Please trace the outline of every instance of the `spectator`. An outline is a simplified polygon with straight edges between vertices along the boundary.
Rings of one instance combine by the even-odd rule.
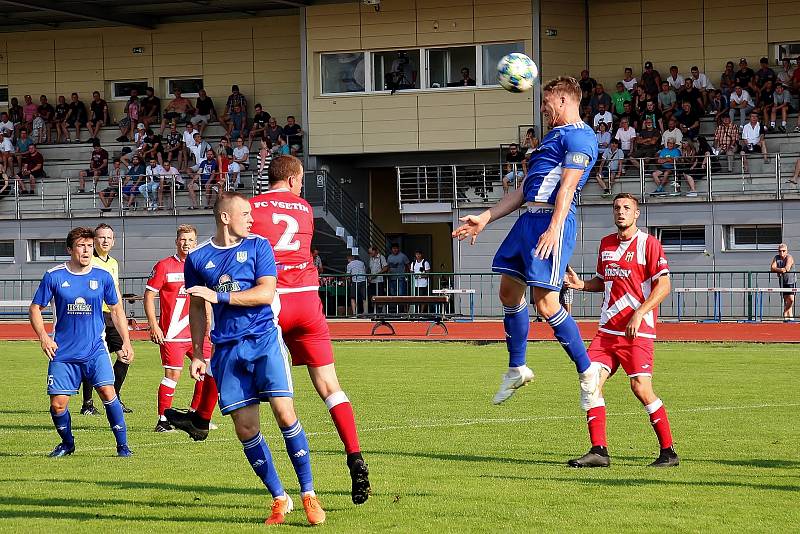
[[[247,110],[247,99],[240,93],[238,85],[232,85],[231,89],[231,93],[227,99],[223,116],[221,121],[226,130],[229,130],[230,115],[238,105],[239,110]]]
[[[668,82],[664,81],[661,85],[662,90],[658,94],[658,100],[659,108],[663,116],[668,120],[670,119],[677,109],[677,97],[675,91],[670,86]]]
[[[137,153],[141,156],[144,150],[145,150],[146,140],[148,134],[146,129],[143,123],[138,123],[133,139],[135,149]]]
[[[763,89],[768,80],[774,86],[776,79],[776,74],[774,70],[769,67],[769,61],[767,57],[762,57],[760,60],[760,68],[755,74],[756,87],[759,89]]]
[[[287,142],[285,135],[279,135],[277,145],[273,147],[272,151],[276,156],[281,155],[290,155],[290,149]]]
[[[164,146],[164,161],[169,160],[176,160],[178,163],[177,168],[184,168],[184,159],[185,153],[182,142],[183,142],[183,135],[177,130],[177,126],[174,122],[170,124],[170,129],[166,136],[163,138],[162,143]],[[187,132],[188,130],[188,123],[187,125]]]
[[[791,59],[788,57],[783,57],[781,61],[782,65],[782,69],[777,73],[776,77],[777,83],[787,86],[791,86],[792,77],[794,69],[792,69],[791,64]]]
[[[640,125],[640,119],[639,115],[633,107],[632,102],[623,102],[623,112],[618,118],[620,122],[624,119],[626,119],[631,127],[638,130]]]
[[[581,72],[580,78],[578,82],[582,92],[582,96],[581,105],[582,106],[589,102],[594,93],[597,83],[595,79],[590,77],[589,71],[584,69]]]
[[[233,154],[233,150],[228,139],[223,137],[224,138],[220,138],[216,151],[218,159],[218,164],[221,164],[223,158],[227,159],[227,156]]]
[[[2,180],[0,183],[0,198],[7,196],[10,196],[13,192],[10,179],[5,169],[0,166],[0,180]]]
[[[354,257],[353,253],[348,253],[346,257],[347,258],[346,273],[350,278],[350,302],[353,315],[359,315],[364,313],[364,301],[366,294],[366,267],[361,259]]]
[[[38,107],[32,100],[31,95],[24,95],[24,105],[22,106],[23,114],[23,122],[25,126],[28,130],[32,130],[32,122],[35,115],[38,111]]]
[[[623,118],[620,122],[620,126],[615,134],[614,138],[618,140],[621,149],[625,158],[629,157],[631,152],[635,149],[637,133],[634,128],[630,127],[627,119]],[[624,174],[624,160],[621,165],[620,172]]]
[[[134,154],[131,159],[131,164],[125,177],[122,188],[124,198],[127,202],[127,210],[136,210],[136,196],[139,192],[139,187],[146,181],[146,166],[144,162],[138,154]]]
[[[688,197],[697,197],[695,178],[699,178],[701,173],[701,159],[697,157],[697,153],[692,142],[688,139],[683,139],[680,147],[681,158],[679,159],[675,169],[676,175],[676,183],[682,176],[691,190],[685,195]]]
[[[699,89],[694,87],[692,79],[690,77],[684,81],[684,86],[682,90],[678,95],[678,102],[680,106],[685,102],[689,103],[693,111],[699,116],[703,115],[705,108],[702,94]]]
[[[653,172],[652,177],[657,187],[652,194],[655,195],[665,194],[664,186],[669,182],[670,175],[675,171],[675,163],[681,155],[680,151],[676,146],[674,139],[670,138],[667,141],[666,147],[661,149],[658,153],[658,157],[657,161],[661,166],[661,168]]]
[[[275,117],[271,117],[268,122],[268,126],[265,133],[270,139],[273,145],[276,145],[280,136],[284,134],[283,128],[278,125]]]
[[[792,75],[791,86],[793,94],[800,94],[800,55],[796,59],[796,66],[794,70]],[[800,127],[800,119],[798,122],[798,127]],[[800,131],[800,129],[796,129],[795,131]]]
[[[527,171],[526,167],[525,156],[519,149],[518,143],[511,143],[505,155],[504,175],[502,181],[504,194],[508,193],[511,183],[514,182],[514,187],[517,188],[521,180],[524,178]]]
[[[198,92],[198,97],[195,106],[195,115],[192,117],[190,122],[197,127],[202,136],[202,134],[209,123],[217,118],[217,113],[212,100],[204,89],[200,89]]]
[[[229,119],[227,123],[227,135],[230,139],[234,139],[240,136],[248,137],[247,126],[247,115],[244,109],[237,105],[233,109],[229,114]]]
[[[141,150],[141,154],[144,161],[148,161],[152,158],[154,158],[159,162],[163,162],[163,146],[161,136],[154,133],[152,129],[147,129]]]
[[[184,165],[179,168],[183,171],[192,164],[192,149],[195,145],[195,133],[200,133],[195,131],[194,125],[191,122],[186,124],[185,130],[182,135],[183,147],[183,157]]]
[[[581,118],[584,123],[588,126],[593,128],[593,119],[594,113],[590,104],[587,104],[582,107]]]
[[[703,109],[707,108],[709,100],[709,92],[715,88],[713,86],[709,81],[707,77],[704,73],[700,72],[698,66],[693,66],[691,69],[691,76],[693,87],[700,92],[703,102]]]
[[[777,274],[779,287],[786,289],[796,289],[797,277],[796,273],[792,272],[794,267],[794,259],[788,252],[788,248],[785,243],[781,243],[778,247],[778,253],[773,259],[771,263],[770,270]],[[793,314],[794,294],[790,293],[783,293],[784,308],[783,313],[783,317],[785,321],[793,320]]]
[[[21,168],[22,166],[22,158],[27,157],[28,151],[28,147],[34,143],[33,139],[28,136],[27,130],[21,129],[19,139],[17,140],[16,147],[15,159],[18,167]]]
[[[16,177],[20,194],[36,195],[36,180],[41,179],[45,177],[44,166],[44,159],[42,155],[38,150],[36,144],[30,144],[27,150],[27,154],[22,159],[19,173]],[[25,184],[27,180],[27,188]]]
[[[656,103],[652,100],[648,100],[645,111],[641,114],[641,118],[643,123],[650,119],[654,127],[660,132],[664,132],[664,125],[662,115],[658,108],[656,107]]]
[[[678,125],[682,134],[682,139],[689,139],[694,140],[699,133],[700,123],[700,115],[692,107],[689,101],[685,100],[682,104],[682,111],[678,117]]]
[[[390,248],[391,252],[387,258],[387,262],[389,266],[388,273],[395,276],[388,276],[388,291],[390,296],[399,296],[406,295],[407,281],[405,275],[408,270],[410,262],[409,258],[402,252],[401,252],[397,243],[392,243]]]
[[[249,170],[250,160],[250,152],[248,146],[244,142],[244,138],[240,136],[236,140],[236,145],[233,149],[233,159],[239,166],[242,171],[246,171]]]
[[[644,86],[645,92],[655,98],[659,91],[662,82],[660,74],[657,70],[654,70],[652,62],[647,61],[643,72],[640,78],[641,82]]]
[[[714,150],[708,142],[705,136],[700,135],[697,139],[698,144],[697,149],[697,155],[702,157],[702,162],[701,166],[704,172],[709,162],[711,167],[711,173],[717,173],[721,171],[721,166]]]
[[[14,173],[14,159],[15,149],[12,142],[13,136],[7,136],[0,130],[0,158],[2,161],[3,168],[7,170],[12,174]]]
[[[677,119],[673,117],[668,122],[668,128],[663,132],[662,137],[662,146],[665,147],[668,145],[668,141],[671,139],[676,147],[679,146],[683,138],[682,131],[678,127]]]
[[[4,136],[13,139],[15,131],[15,127],[14,123],[10,120],[8,112],[2,112],[0,115],[0,132],[2,132]],[[28,131],[24,128],[21,128],[21,131]]]
[[[600,123],[604,123],[608,125],[609,129],[613,126],[613,116],[610,111],[606,111],[606,107],[605,104],[599,104],[597,113],[593,119],[593,127],[596,131]]]
[[[610,196],[615,179],[619,179],[622,173],[622,163],[625,156],[619,146],[619,142],[616,138],[611,140],[610,147],[605,149],[601,157],[600,167],[596,176],[596,180],[598,184],[603,190],[603,197]],[[605,177],[609,182],[603,181]]]
[[[46,141],[47,135],[47,122],[39,115],[38,110],[34,113],[34,117],[32,122],[31,137],[37,144],[42,144]]]
[[[317,248],[312,248],[311,252],[313,264],[316,268],[318,272],[318,275],[322,275],[324,271],[324,268],[322,259]]]
[[[140,114],[138,120],[144,124],[146,129],[149,129],[151,125],[159,121],[161,113],[161,101],[159,97],[155,96],[153,87],[146,87],[146,96],[141,99],[140,106]]]
[[[194,135],[193,146],[190,147],[190,151],[193,157],[194,164],[188,169],[193,173],[197,173],[199,169],[199,166],[204,160],[209,149],[213,151],[209,143],[203,140],[199,132],[195,132]],[[190,187],[188,191],[192,191]]]
[[[160,177],[158,192],[158,200],[157,209],[161,209],[165,206],[163,200],[164,192],[167,191],[172,195],[173,201],[173,207],[176,205],[175,197],[172,193],[172,189],[173,183],[175,192],[180,191],[185,189],[185,184],[178,168],[174,167],[169,159],[166,159],[162,166],[162,170]]]
[[[108,107],[106,101],[101,99],[99,91],[93,91],[93,99],[90,105],[90,116],[87,125],[87,129],[90,135],[89,142],[99,141],[100,130],[104,125],[110,123],[109,118]]]
[[[657,154],[660,147],[661,133],[653,127],[653,122],[652,118],[648,117],[644,119],[644,126],[642,130],[637,133],[635,149],[631,156],[633,162],[638,168],[640,165],[640,158],[645,166],[648,164],[648,159],[654,158]]]
[[[269,189],[269,180],[268,173],[272,158],[271,142],[268,137],[264,136],[260,140],[260,146],[259,151],[257,154],[258,174],[257,181],[257,191],[259,194],[263,193]]]
[[[525,160],[527,161],[539,145],[539,141],[536,135],[534,128],[528,128],[526,132],[525,137],[523,141],[522,148],[525,149]]]
[[[10,104],[8,110],[8,120],[11,121],[15,129],[22,125],[24,121],[24,112],[23,107],[19,105],[18,100],[15,96],[10,99]]]
[[[684,77],[680,74],[677,66],[674,65],[669,68],[670,73],[665,80],[676,93],[682,90],[684,86]]]
[[[138,97],[138,91],[135,89],[131,89],[129,98],[124,109],[124,117],[119,120],[118,124],[121,134],[116,140],[118,142],[127,142],[130,140],[128,136],[135,139],[135,133],[139,120],[141,109],[141,104]],[[141,123],[144,129],[144,124]]]
[[[786,183],[790,183],[796,185],[798,184],[798,178],[800,178],[800,158],[796,160],[792,177],[786,181]]]
[[[100,177],[108,175],[108,160],[109,156],[107,151],[101,147],[100,141],[96,139],[93,142],[93,150],[90,157],[89,168],[79,172],[80,183],[77,193],[81,194],[86,193],[85,186],[86,178],[90,176],[93,178],[93,190],[95,190]]]
[[[413,278],[415,289],[415,295],[426,296],[430,295],[429,278],[426,274],[431,272],[431,265],[429,261],[424,258],[424,254],[420,249],[415,252],[415,258],[411,265],[411,270],[414,274]],[[423,313],[427,310],[423,305],[420,309]]]
[[[195,109],[190,101],[182,96],[182,91],[178,88],[174,88],[174,99],[168,103],[164,110],[163,117],[161,123],[161,135],[163,135],[168,121],[174,122],[179,121],[183,123],[189,122],[190,118],[195,114]]]
[[[764,164],[769,162],[767,145],[765,139],[765,130],[760,124],[758,120],[759,118],[757,113],[751,112],[749,121],[742,129],[741,138],[742,148],[746,155],[742,158],[743,166],[743,171],[749,174],[749,165],[747,155],[759,151],[762,153]]]
[[[781,133],[786,133],[787,118],[787,114],[792,112],[791,101],[791,95],[782,83],[779,83],[776,88],[773,97],[773,105],[770,116],[770,126],[768,131],[775,131],[776,129],[776,118],[779,112],[781,116],[781,125],[777,127],[777,131]]]
[[[199,163],[197,172],[190,178],[189,190],[191,206],[188,209],[197,209],[198,205],[194,193],[196,185],[198,191],[205,189],[206,195],[206,209],[211,207],[210,197],[212,192],[212,188],[216,185],[219,180],[219,164],[213,150],[209,148],[206,153],[206,158]]]
[[[720,79],[720,89],[725,97],[729,97],[733,91],[736,85],[736,74],[734,70],[735,67],[733,61],[728,61]]]
[[[385,279],[382,274],[388,272],[389,267],[385,256],[382,255],[376,247],[372,246],[368,248],[369,260],[369,274],[370,272],[368,291],[368,308],[374,312],[375,308],[369,304],[372,296],[381,295],[385,295]]]
[[[711,90],[711,95],[709,100],[708,109],[709,113],[714,113],[715,124],[720,124],[723,116],[728,116],[729,112],[728,98],[718,89]]]
[[[597,140],[599,153],[601,153],[610,146],[611,139],[611,135],[608,129],[608,125],[604,122],[599,123],[597,131],[595,135]]]
[[[44,138],[46,142],[51,142],[51,138],[50,135],[51,129],[55,127],[55,108],[49,103],[46,95],[40,95],[40,104],[37,109],[38,114],[45,122],[45,133]]]
[[[758,97],[757,107],[753,110],[758,113],[763,117],[763,121],[765,125],[769,124],[774,105],[774,92],[772,80],[766,80],[763,85]],[[772,127],[770,133],[774,132],[774,127]]]
[[[624,70],[624,77],[621,81],[624,87],[627,91],[632,92],[637,85],[637,79],[633,75],[633,71],[631,67],[626,67]]]
[[[63,95],[62,95],[57,98],[57,103],[55,107],[55,114],[53,123],[56,129],[56,138],[58,143],[65,143],[69,137],[69,133],[67,129],[66,120],[69,112],[69,108]]]
[[[147,211],[154,211],[158,209],[159,205],[156,199],[158,192],[158,196],[163,196],[163,192],[159,192],[159,188],[163,179],[164,169],[155,157],[151,157],[145,172],[145,181],[139,187],[139,192],[144,199]]]
[[[739,64],[739,70],[734,75],[735,86],[747,90],[752,90],[754,85],[753,81],[755,77],[755,73],[752,69],[748,67],[748,64],[745,58],[741,58]]]
[[[730,97],[730,109],[729,114],[732,121],[735,121],[736,112],[738,111],[740,118],[740,128],[743,127],[749,114],[754,109],[754,104],[749,93],[742,86],[737,85]]]
[[[593,95],[591,98],[590,103],[592,106],[593,111],[598,112],[600,108],[600,105],[603,105],[605,110],[612,110],[612,102],[611,98],[604,90],[603,84],[597,84]]]
[[[111,210],[111,204],[114,198],[118,196],[120,184],[124,181],[126,170],[122,165],[120,158],[115,158],[113,162],[112,168],[108,176],[108,180],[107,187],[101,190],[98,194],[98,196],[103,206],[101,209],[102,212],[107,212]]]
[[[300,124],[297,123],[295,117],[291,115],[287,117],[287,123],[283,128],[284,134],[287,138],[287,142],[289,146],[292,155],[296,155],[303,152],[303,140],[304,132]]]
[[[244,189],[241,173],[243,169],[241,165],[235,160],[235,156],[229,155],[227,158],[227,168],[220,170],[225,174],[222,174],[222,180],[225,184],[225,190],[233,190]]]
[[[68,106],[68,112],[65,120],[68,134],[69,136],[69,128],[75,128],[75,142],[80,143],[80,128],[87,125],[87,112],[86,107],[82,101],[80,101],[78,94],[73,92],[71,95],[71,100]],[[69,137],[68,142],[72,143],[71,137]]]
[[[733,173],[733,155],[737,153],[740,149],[739,140],[739,129],[733,124],[729,115],[723,115],[721,124],[716,127],[714,137],[714,147],[719,155],[726,154],[728,163],[727,168],[729,173]]]
[[[267,127],[271,117],[268,112],[264,111],[261,104],[258,102],[255,106],[255,111],[248,139],[248,148],[251,148],[253,140],[257,137],[263,138],[266,134]]]
[[[632,96],[624,86],[622,82],[617,82],[616,87],[616,92],[611,95],[610,97],[613,103],[613,113],[618,116],[624,113],[624,103],[633,101]]]

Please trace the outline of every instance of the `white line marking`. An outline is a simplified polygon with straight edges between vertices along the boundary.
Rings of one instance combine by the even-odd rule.
[[[368,433],[431,428],[453,428],[489,424],[515,424],[542,421],[552,421],[577,419],[584,420],[585,414],[575,415],[542,416],[522,418],[484,418],[453,422],[435,422],[385,426],[359,429],[359,433],[363,434]],[[800,407],[800,403],[787,403],[785,404],[763,404],[732,406],[711,406],[668,410],[668,413],[696,413],[722,411],[731,411]],[[175,442],[160,441],[149,443],[132,443],[131,446],[134,451],[144,448],[169,447],[175,447]],[[647,412],[641,411],[631,412],[608,413],[606,417],[618,417],[641,416]],[[76,451],[114,451],[113,445],[102,447],[79,447]],[[337,435],[336,431],[306,432],[307,437]],[[203,443],[237,442],[235,438],[204,439]],[[27,452],[23,454],[36,456],[49,453],[51,450]],[[8,431],[6,432],[21,432],[30,433],[30,430]]]

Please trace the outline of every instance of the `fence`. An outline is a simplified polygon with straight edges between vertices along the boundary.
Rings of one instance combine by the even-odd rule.
[[[721,319],[743,321],[782,320],[783,298],[781,293],[728,292],[722,293],[693,291],[679,294],[673,291],[658,309],[661,320],[675,321],[680,320],[697,321]],[[397,275],[383,274],[383,284],[364,282],[353,284],[348,275],[326,275],[322,277],[319,293],[326,316],[330,318],[350,318],[367,314],[372,311],[370,303],[353,313],[350,299],[355,293],[367,300],[370,295],[417,294],[425,290],[420,288],[420,277],[412,274]],[[427,291],[446,289],[474,289],[475,293],[451,295],[450,312],[467,321],[473,315],[478,318],[501,318],[503,313],[498,298],[500,275],[493,273],[428,273],[424,278],[428,283]],[[776,288],[777,282],[774,273],[750,271],[725,271],[713,273],[675,272],[671,274],[673,288]],[[16,280],[0,280],[0,301],[30,300],[38,287],[39,279],[20,279]],[[572,313],[577,318],[597,320],[604,294],[575,291]],[[120,279],[121,293],[143,295],[146,280],[142,277],[126,277]],[[4,318],[23,319],[27,316],[27,308],[3,308],[0,312]],[[141,302],[127,304],[128,315],[141,319],[144,315]],[[585,279],[595,275],[593,273],[580,273]],[[533,317],[536,311],[531,307]]]

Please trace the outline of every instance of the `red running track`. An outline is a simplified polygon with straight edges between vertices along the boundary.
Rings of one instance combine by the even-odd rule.
[[[374,323],[364,320],[334,320],[329,322],[332,337],[336,340],[381,340],[470,341],[505,341],[502,321],[447,322],[449,336],[440,335],[437,327],[429,337],[424,334],[429,323],[414,323],[402,322],[394,323],[396,335],[380,335],[372,336],[370,333]],[[658,325],[658,335],[660,341],[682,341],[755,342],[762,343],[783,342],[796,343],[800,342],[800,323],[761,323],[751,324],[729,323],[662,323]],[[36,340],[35,335],[28,323],[0,323],[0,340]],[[553,340],[552,332],[545,323],[531,323],[530,340]],[[578,322],[584,339],[589,340],[594,336],[597,330],[596,322]],[[147,331],[131,332],[134,339],[145,340],[149,338]]]

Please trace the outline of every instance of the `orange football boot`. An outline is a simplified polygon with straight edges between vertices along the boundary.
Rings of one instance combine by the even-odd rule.
[[[292,499],[286,493],[285,498],[274,498],[272,503],[271,514],[265,521],[265,525],[272,525],[283,524],[285,521],[285,516],[292,511],[293,507]]]
[[[324,523],[326,515],[319,502],[318,497],[308,494],[303,497],[302,503],[308,520],[311,525],[318,525]]]

